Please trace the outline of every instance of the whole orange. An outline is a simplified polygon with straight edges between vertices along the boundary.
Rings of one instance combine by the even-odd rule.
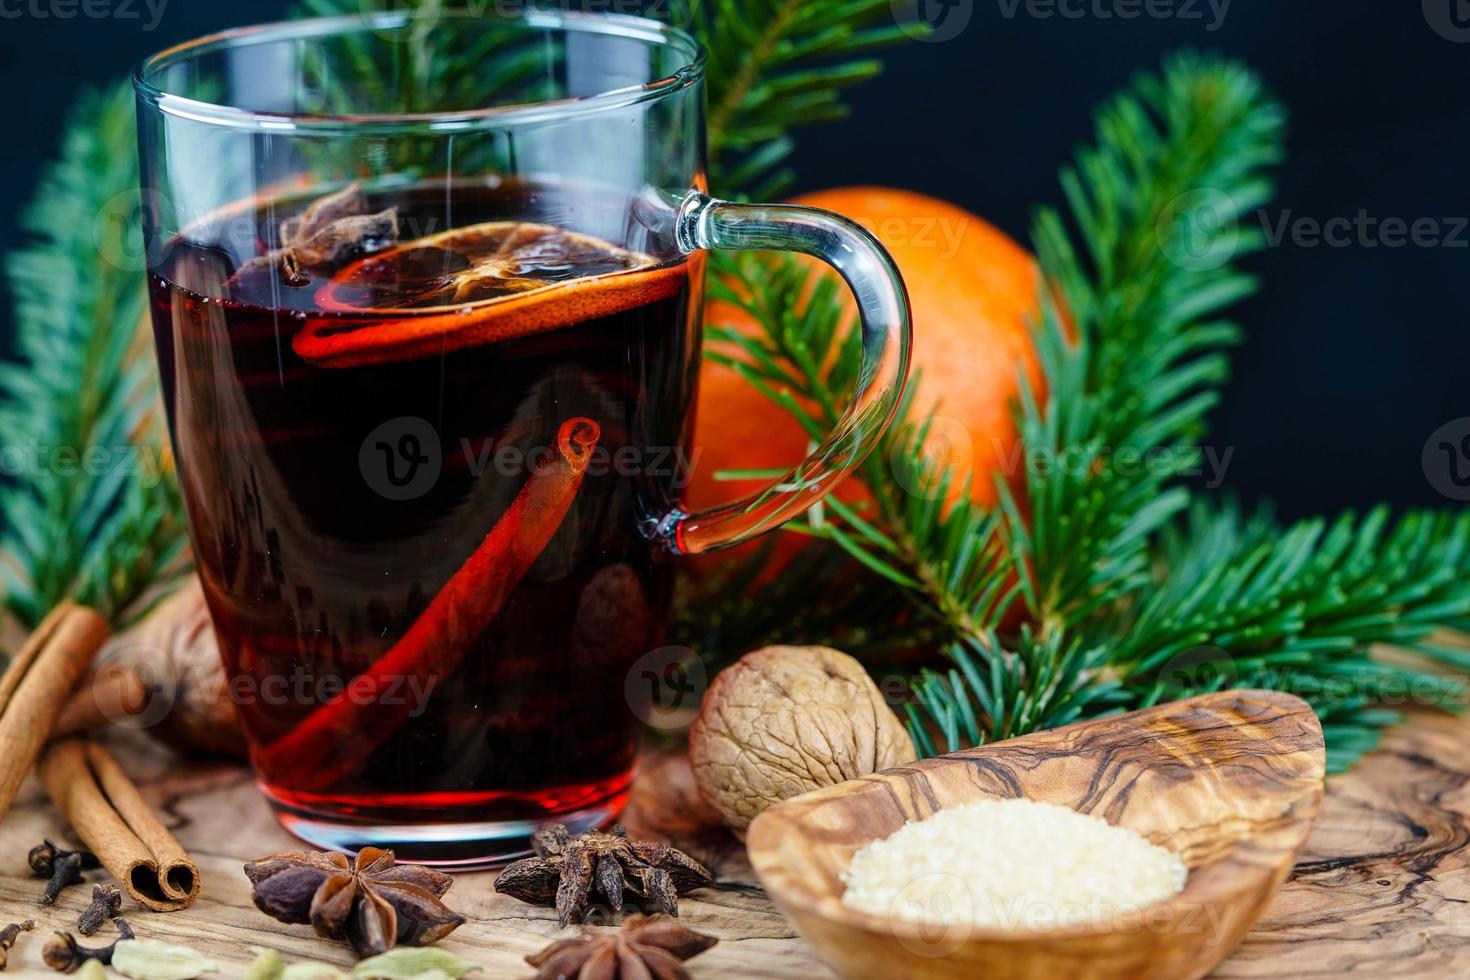
[[[1020,475],[1022,461],[1012,409],[1023,369],[1040,395],[1042,379],[1031,341],[1029,320],[1037,313],[1038,274],[1034,258],[1011,238],[972,213],[938,199],[902,190],[874,186],[821,191],[795,198],[793,203],[833,210],[863,225],[885,245],[902,273],[912,304],[913,336],[911,383],[915,383],[914,416],[935,415],[924,455],[952,467],[957,488],[968,477],[973,501],[989,506],[998,499],[993,474]],[[806,435],[790,416],[726,366],[705,360],[701,369],[692,478],[685,497],[689,506],[706,507],[761,489],[766,480],[720,481],[714,475],[721,470],[784,468],[798,463],[809,450]],[[742,310],[714,301],[706,308],[705,321],[757,334],[760,328]],[[862,488],[849,480],[838,492],[846,500],[862,498]],[[815,274],[822,264],[810,259]]]

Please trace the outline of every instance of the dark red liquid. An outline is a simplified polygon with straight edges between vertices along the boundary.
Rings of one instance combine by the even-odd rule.
[[[380,825],[538,820],[592,807],[620,806],[634,758],[636,721],[623,691],[635,660],[658,645],[670,593],[670,565],[646,537],[650,527],[677,500],[691,413],[696,348],[688,275],[676,295],[600,318],[443,354],[337,368],[309,364],[292,350],[295,333],[326,318],[337,328],[382,320],[378,314],[318,313],[312,304],[323,275],[302,288],[283,285],[275,275],[228,282],[238,263],[238,226],[211,243],[209,228],[193,230],[149,279],[167,404],[197,559],[260,779],[277,804],[320,818]],[[556,532],[486,627],[464,643],[456,662],[427,692],[352,768],[322,787],[267,751],[394,645],[499,521],[568,418],[592,418],[600,429],[598,448]],[[397,205],[401,227],[432,231],[506,218],[566,225],[587,203],[550,187],[472,188],[456,185],[451,196],[440,186],[372,197],[373,208]],[[255,216],[258,252],[272,245],[275,224],[302,205],[277,204]]]

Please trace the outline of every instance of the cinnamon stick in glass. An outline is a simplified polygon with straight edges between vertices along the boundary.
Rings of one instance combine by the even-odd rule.
[[[82,841],[135,900],[156,911],[175,911],[191,904],[200,890],[200,873],[177,840],[166,828],[116,762],[97,742],[74,736],[51,743],[41,761],[40,774],[49,795]]]
[[[95,611],[70,601],[63,601],[42,621],[0,677],[0,820],[8,812],[23,780],[36,761],[61,712],[109,632],[107,622]]]
[[[493,619],[557,531],[576,495],[602,430],[595,420],[576,416],[560,425],[555,453],[534,471],[502,516],[405,633],[390,649],[350,682],[341,694],[319,707],[288,734],[258,751],[268,772],[291,770],[290,784],[299,789],[322,789],[355,772],[375,749],[417,705],[397,683],[408,677],[439,680],[457,664],[465,649]],[[384,689],[401,691],[394,704],[379,700]]]

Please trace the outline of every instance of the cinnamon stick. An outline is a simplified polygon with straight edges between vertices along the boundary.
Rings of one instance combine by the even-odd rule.
[[[54,741],[47,749],[40,766],[41,778],[50,796],[78,836],[135,900],[156,911],[174,911],[191,905],[200,890],[200,872],[115,761],[98,743],[78,736]]]
[[[322,789],[355,772],[378,745],[418,706],[411,693],[428,691],[421,685],[402,685],[404,678],[440,679],[457,664],[469,643],[485,629],[557,531],[577,493],[602,430],[591,418],[575,417],[564,422],[558,431],[557,453],[535,470],[497,523],[403,635],[389,650],[345,686],[346,690],[317,709],[288,734],[257,751],[257,760],[267,774],[290,773],[288,784],[299,790]],[[384,690],[397,692],[392,704],[381,698]]]
[[[42,621],[0,677],[0,820],[8,812],[23,780],[36,761],[63,707],[108,634],[107,622],[95,611],[70,601],[63,601]]]

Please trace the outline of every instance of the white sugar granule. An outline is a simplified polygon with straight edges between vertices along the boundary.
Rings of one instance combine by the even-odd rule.
[[[1189,871],[1177,855],[1150,842],[1136,832],[1059,805],[1022,799],[982,801],[946,809],[923,821],[911,821],[884,840],[874,841],[857,851],[843,879],[847,886],[842,902],[858,910],[912,922],[940,924],[968,924],[986,928],[1032,930],[1099,921],[1137,912],[1182,890]]]

